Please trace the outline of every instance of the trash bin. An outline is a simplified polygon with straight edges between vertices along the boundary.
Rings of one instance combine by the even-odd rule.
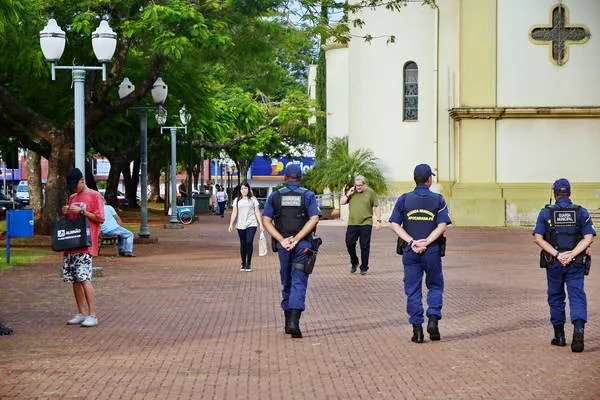
[[[16,209],[14,210],[8,210],[7,215],[7,234],[12,237],[29,237],[33,236],[34,232],[33,209]]]
[[[194,209],[196,214],[203,213],[208,213],[209,211],[209,200],[210,196],[208,194],[194,193],[193,196],[195,205]]]

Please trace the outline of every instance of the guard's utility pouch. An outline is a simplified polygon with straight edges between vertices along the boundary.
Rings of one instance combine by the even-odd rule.
[[[591,253],[588,248],[584,253],[583,253],[577,256],[573,261],[576,265],[578,267],[583,267],[585,271],[584,274],[588,276],[591,266]]]
[[[437,240],[440,250],[440,256],[443,257],[445,256],[446,247],[446,243],[447,239],[446,237],[442,235]]]
[[[405,240],[399,237],[398,236],[396,248],[396,253],[399,255],[403,255],[405,246],[408,244]]]
[[[546,268],[554,262],[555,258],[555,257],[543,250],[541,250],[540,253],[540,260],[539,262],[540,268]]]

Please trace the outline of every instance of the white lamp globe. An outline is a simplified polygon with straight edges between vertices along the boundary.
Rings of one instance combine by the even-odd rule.
[[[57,62],[61,57],[65,48],[66,38],[65,33],[58,25],[56,19],[49,19],[47,24],[42,31],[39,32],[40,44],[43,54],[47,61],[52,62]]]
[[[187,109],[185,105],[183,105],[179,112],[180,120],[183,125],[188,125],[191,119],[191,115]]]
[[[157,122],[160,126],[163,126],[166,122],[168,114],[167,115],[167,110],[163,107],[159,105],[158,108],[155,113],[155,118]]]
[[[135,85],[130,81],[128,77],[125,77],[120,85],[119,84],[118,93],[118,94],[121,100],[122,99],[128,96],[135,91]]]
[[[159,76],[158,78],[154,83],[151,92],[153,100],[155,104],[162,104],[165,102],[168,92],[168,87]]]
[[[112,58],[116,49],[117,35],[110,27],[106,20],[102,20],[99,26],[92,34],[92,44],[93,50],[97,58],[100,63],[108,63]]]

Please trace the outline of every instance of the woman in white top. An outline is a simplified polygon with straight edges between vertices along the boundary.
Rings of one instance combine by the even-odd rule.
[[[233,201],[233,207],[228,230],[232,232],[235,221],[235,228],[237,229],[240,241],[240,252],[242,261],[240,271],[248,272],[252,271],[251,262],[253,251],[253,241],[258,225],[262,233],[264,231],[258,201],[253,195],[250,187],[247,182],[243,182],[240,186],[239,193]]]

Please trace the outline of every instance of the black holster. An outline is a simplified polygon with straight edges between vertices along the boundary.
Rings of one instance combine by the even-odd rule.
[[[307,259],[300,263],[296,263],[292,264],[292,267],[297,269],[308,274],[312,273],[315,265],[319,247],[322,245],[322,239],[319,237],[311,237],[312,245],[312,249],[308,248],[303,251],[308,254]]]
[[[408,243],[403,239],[399,237],[397,239],[396,249],[396,253],[399,255],[403,255],[404,253],[404,248]]]
[[[547,268],[553,263],[556,261],[556,258],[545,251],[541,249],[540,254],[540,259],[539,264],[540,268]]]

